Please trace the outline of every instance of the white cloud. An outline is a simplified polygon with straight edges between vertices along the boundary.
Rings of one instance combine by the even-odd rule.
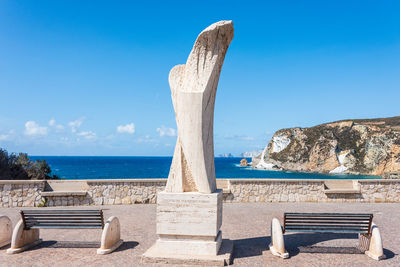
[[[34,136],[42,136],[47,135],[48,131],[48,128],[43,126],[39,126],[35,121],[29,121],[25,123],[25,135]]]
[[[158,141],[156,140],[151,138],[150,135],[146,135],[146,136],[138,138],[137,140],[136,138],[136,142],[141,143],[154,143]]]
[[[0,134],[0,141],[6,141],[11,140],[13,135],[15,132],[14,130],[10,130],[9,132],[4,134]]]
[[[74,134],[77,130],[80,126],[81,126],[85,119],[85,117],[81,117],[74,121],[69,122],[68,124],[71,128],[71,130]]]
[[[60,140],[62,142],[69,142],[69,138],[67,137],[61,137]]]
[[[55,126],[56,130],[56,132],[62,132],[64,130],[64,126],[60,124]]]
[[[225,135],[224,138],[227,139],[239,140],[244,141],[251,141],[255,140],[255,138],[250,136],[242,135]]]
[[[52,118],[48,123],[48,125],[55,128],[56,132],[63,132],[65,127],[64,126],[60,124],[56,124],[56,120]]]
[[[76,134],[79,136],[81,136],[88,140],[92,140],[96,138],[96,133],[95,133],[91,131],[83,131]]]
[[[117,132],[119,133],[123,133],[134,134],[135,132],[135,127],[134,123],[130,123],[130,124],[123,125],[119,125],[117,128]]]
[[[114,134],[112,134],[107,136],[106,135],[105,140],[110,140],[114,139]]]
[[[156,129],[159,134],[161,137],[166,136],[175,136],[177,135],[177,131],[175,129],[166,127],[167,126],[161,126],[161,127]]]

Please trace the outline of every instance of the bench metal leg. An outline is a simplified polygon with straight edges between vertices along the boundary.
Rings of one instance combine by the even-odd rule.
[[[270,250],[273,255],[278,256],[285,259],[289,258],[289,254],[287,252],[285,248],[282,227],[278,219],[277,218],[273,218],[271,224],[271,243],[269,246]]]
[[[101,247],[97,250],[97,254],[108,254],[112,252],[118,248],[123,242],[123,241],[120,237],[120,224],[118,218],[114,216],[111,216],[106,222],[102,233],[101,242]]]
[[[8,216],[0,216],[0,248],[5,246],[11,243],[12,231],[12,223]]]
[[[12,234],[11,246],[12,247],[7,250],[7,254],[12,254],[19,253],[25,250],[37,245],[43,241],[39,238],[39,229],[36,229],[24,230],[24,224],[22,220],[22,218],[16,225]]]
[[[385,255],[383,253],[383,245],[382,240],[379,229],[378,228],[374,223],[372,223],[371,228],[371,235],[369,244],[369,248],[365,253],[365,254],[373,259],[378,260],[384,259]]]

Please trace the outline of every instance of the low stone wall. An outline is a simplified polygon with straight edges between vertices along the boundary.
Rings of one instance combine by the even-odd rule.
[[[24,181],[17,181],[14,180],[10,181],[0,181],[0,207],[27,207],[40,206],[43,200],[42,201],[41,193],[44,189],[45,183],[44,181],[30,181],[32,180]]]
[[[58,181],[51,186],[45,181],[0,181],[0,207],[66,206],[99,205],[117,205],[122,204],[126,205],[140,203],[156,203],[157,192],[162,191],[166,184],[166,179],[109,179],[105,180],[92,180]],[[218,183],[224,186],[224,202],[370,202],[400,202],[400,180],[388,180],[380,179],[355,181],[356,189],[347,191],[336,190],[334,194],[327,189],[324,180],[282,179],[227,179]],[[82,187],[78,188],[80,183]]]
[[[360,180],[356,182],[358,189],[347,192],[344,189],[343,192],[329,193],[325,185],[324,180],[311,180],[289,179],[285,180],[269,179],[233,179],[229,181],[231,194],[226,197],[226,202],[340,202],[367,202],[371,203],[380,202],[400,202],[400,180],[386,180],[382,179]]]
[[[373,202],[377,203],[384,202],[393,202],[400,203],[400,180],[389,179],[391,180],[371,180],[359,181],[361,192],[363,202]]]
[[[115,205],[124,204],[124,205],[140,203],[156,203],[157,192],[163,190],[166,184],[166,179],[110,179],[106,180],[87,180],[82,182],[88,183],[85,187],[87,194],[84,196],[78,195],[74,196],[72,191],[69,196],[52,196],[46,197],[48,206],[97,205]]]
[[[323,180],[283,180],[271,179],[267,180],[263,179],[262,180],[254,179],[232,179],[230,182],[230,188],[231,193],[226,198],[226,202],[316,202],[320,201],[326,197],[324,193],[324,184]]]

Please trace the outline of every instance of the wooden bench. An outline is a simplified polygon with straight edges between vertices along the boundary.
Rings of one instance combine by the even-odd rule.
[[[20,211],[22,220],[23,220],[25,230],[34,229],[46,228],[51,229],[91,229],[89,228],[98,229],[104,229],[104,223],[103,214],[102,210],[23,210]]]
[[[373,216],[373,214],[364,214],[342,213],[284,213],[283,233],[288,232],[303,232],[326,233],[345,233],[366,234],[370,235]]]
[[[283,234],[287,232],[323,233],[338,233],[359,234],[360,248],[364,250],[367,255],[378,260],[384,258],[381,238],[378,227],[373,222],[373,214],[365,213],[284,213],[284,217],[283,228],[278,219],[274,218],[271,225],[271,240],[270,249],[273,254],[287,259],[289,256],[285,249],[284,244]]]
[[[98,254],[107,254],[113,251],[121,245],[122,241],[120,238],[120,225],[117,217],[111,217],[104,223],[103,210],[71,210],[34,209],[30,210],[23,210],[20,212],[21,216],[21,220],[16,225],[13,232],[11,244],[11,248],[7,250],[8,255],[21,252],[42,242],[39,238],[39,229],[102,229],[101,246],[97,251]]]

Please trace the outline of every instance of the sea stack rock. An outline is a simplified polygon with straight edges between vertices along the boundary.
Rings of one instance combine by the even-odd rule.
[[[240,162],[240,166],[243,167],[247,167],[248,166],[248,162],[247,159],[242,159]]]

